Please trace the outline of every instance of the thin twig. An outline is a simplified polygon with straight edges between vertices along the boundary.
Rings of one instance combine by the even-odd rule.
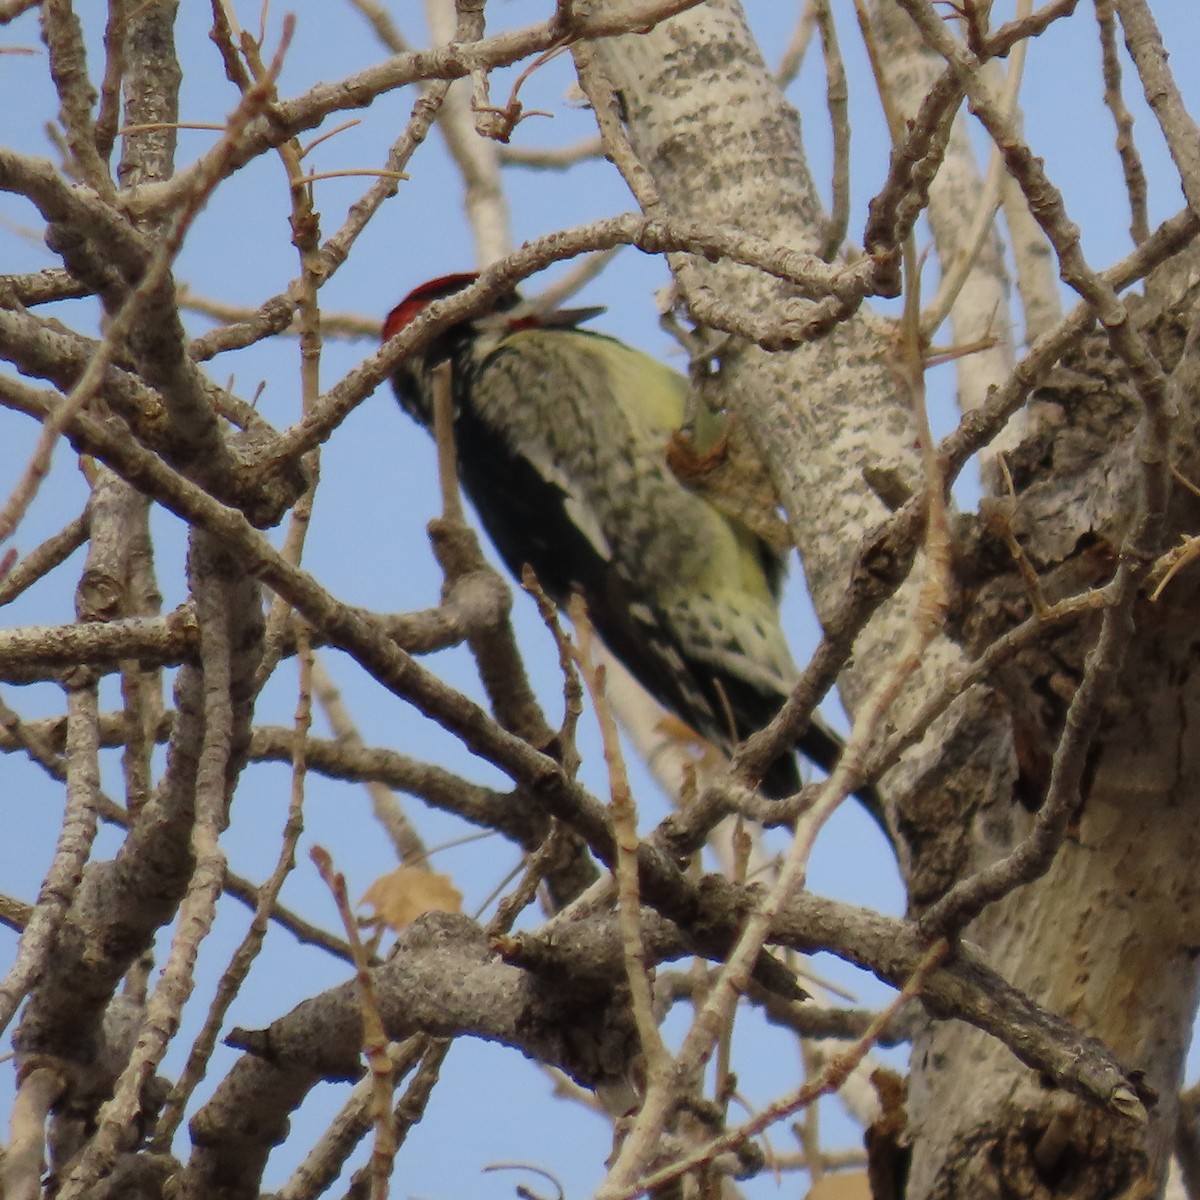
[[[995,216],[1003,199],[1003,188],[1006,177],[1003,161],[998,149],[994,147],[989,158],[988,168],[972,219],[952,262],[943,266],[942,277],[934,297],[920,318],[924,337],[931,338],[954,306],[991,233]],[[1007,117],[1011,118],[1016,111],[1028,45],[1028,40],[1020,40],[1011,51],[1000,104]],[[1028,17],[1034,0],[1020,0],[1017,10],[1017,19]]]
[[[232,656],[229,635],[230,615],[225,581],[198,570],[195,583],[201,625],[204,680],[204,730],[195,779],[195,820],[190,841],[194,864],[179,911],[176,933],[163,972],[146,1002],[144,1016],[135,1048],[119,1077],[110,1100],[101,1107],[95,1133],[74,1164],[60,1194],[64,1200],[81,1200],[100,1177],[112,1168],[122,1138],[141,1112],[145,1085],[152,1076],[179,1024],[180,1013],[194,986],[194,972],[200,944],[211,930],[225,872],[225,857],[218,840],[226,820],[226,775],[233,749]],[[207,537],[202,533],[193,533],[193,541]]]
[[[600,728],[610,788],[612,822],[616,846],[615,874],[618,888],[618,911],[626,975],[630,990],[631,1005],[650,1086],[666,1081],[670,1058],[657,1025],[648,974],[645,947],[642,941],[637,856],[639,841],[637,830],[637,812],[624,763],[617,726],[605,694],[603,670],[594,666],[592,658],[594,633],[582,599],[577,595],[572,597],[569,613],[578,637],[578,662],[581,674],[588,689]]]
[[[804,15],[815,12],[817,25],[820,32],[826,77],[826,96],[831,129],[833,166],[831,184],[831,210],[823,229],[819,255],[827,261],[831,261],[845,240],[850,214],[850,184],[849,171],[851,135],[848,112],[848,88],[845,69],[838,42],[836,26],[829,0],[810,0]]]
[[[411,865],[427,858],[427,853],[423,840],[406,814],[393,789],[386,784],[374,770],[363,774],[362,780],[370,797],[374,818],[390,839],[398,861]],[[312,685],[315,696],[335,737],[338,751],[366,750],[362,737],[334,681],[320,659],[314,658],[312,666]]]
[[[1093,0],[1099,30],[1104,82],[1104,102],[1111,114],[1116,131],[1116,146],[1122,167],[1131,213],[1130,235],[1135,244],[1141,244],[1149,235],[1147,180],[1133,132],[1134,119],[1125,102],[1122,89],[1122,74],[1112,0]]]
[[[271,915],[282,886],[295,865],[295,850],[303,830],[303,810],[306,763],[304,750],[311,725],[312,650],[301,629],[298,656],[300,672],[292,766],[292,785],[287,814],[275,866],[271,875],[259,889],[250,926],[219,980],[214,998],[202,1028],[194,1041],[184,1068],[167,1098],[157,1123],[151,1143],[152,1150],[164,1154],[169,1153],[174,1134],[185,1113],[187,1102],[206,1071],[225,1017],[263,946]]]
[[[0,579],[0,607],[10,603],[35,583],[60,565],[87,540],[90,522],[89,515],[87,510],[57,533],[19,560]]]
[[[781,89],[786,89],[799,74],[816,26],[817,14],[816,9],[821,0],[807,0],[775,72],[776,81]]]
[[[95,124],[95,146],[101,160],[107,161],[112,152],[120,115],[120,93],[126,65],[125,45],[131,0],[114,0],[108,7],[108,16],[104,35],[105,57],[105,68],[100,90],[100,102]]]
[[[768,1105],[753,1119],[713,1140],[678,1162],[639,1179],[635,1185],[605,1195],[607,1200],[629,1200],[646,1193],[653,1193],[721,1154],[760,1134],[772,1124],[811,1104],[821,1096],[835,1091],[872,1047],[879,1033],[906,1002],[919,994],[928,975],[939,966],[949,951],[949,944],[943,938],[930,946],[904,985],[888,1006],[879,1012],[861,1038],[843,1053],[833,1056],[817,1078],[805,1084],[790,1095]]]
[[[388,1049],[388,1042],[376,995],[368,958],[359,936],[357,922],[350,907],[344,875],[334,871],[329,853],[320,847],[313,847],[310,856],[334,898],[348,938],[353,949],[362,1018],[363,1050],[367,1060],[372,1082],[370,1103],[375,1130],[375,1139],[369,1166],[371,1200],[386,1200],[388,1179],[392,1172],[397,1146],[391,1099],[395,1084],[395,1071]]]
[[[1190,113],[1168,65],[1168,56],[1152,12],[1144,0],[1114,0],[1124,30],[1126,47],[1135,64],[1142,83],[1145,98],[1156,118],[1178,172],[1184,194],[1193,211],[1200,211],[1200,126]]]
[[[371,1102],[375,1081],[370,1075],[356,1083],[345,1103],[316,1141],[304,1159],[276,1194],[277,1200],[312,1200],[321,1195],[333,1184],[349,1156],[371,1127]],[[403,1078],[429,1050],[436,1040],[419,1033],[398,1044],[389,1045],[388,1051],[397,1079]]]
[[[270,85],[282,66],[294,23],[288,20],[267,81],[248,92],[229,119],[226,135],[206,163],[206,170],[197,177],[195,190],[163,236],[138,285],[109,322],[104,335],[71,393],[46,422],[27,468],[0,512],[0,542],[7,540],[22,519],[49,470],[52,453],[62,433],[100,387],[106,370],[146,306],[168,278],[171,265],[182,245],[185,234],[226,171],[229,159],[247,125],[269,101]]]
[[[52,952],[61,925],[77,889],[97,831],[96,799],[99,789],[99,753],[96,683],[94,679],[68,691],[66,774],[66,806],[55,852],[32,912],[22,934],[14,961],[0,985],[0,1033],[6,1028],[23,999],[38,978],[47,956]]]

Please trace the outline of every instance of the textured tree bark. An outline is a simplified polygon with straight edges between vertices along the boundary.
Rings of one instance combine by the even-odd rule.
[[[1140,1172],[1159,1188],[1174,1133],[1177,1097],[1197,1000],[1196,752],[1189,730],[1196,718],[1194,595],[1191,581],[1180,577],[1157,603],[1141,600],[1135,612],[1136,635],[1120,676],[1113,680],[1102,731],[1094,744],[1077,821],[1048,875],[986,911],[969,931],[1013,983],[1111,1047],[1130,1070],[1141,1071],[1158,1096],[1144,1141],[1123,1127],[1047,1094],[1003,1053],[954,1027],[931,1027],[916,1048],[912,1110],[917,1137],[912,1194],[952,1196],[965,1178],[988,1177],[997,1186],[1021,1186],[1026,1194],[1101,1195],[1129,1186]],[[1093,335],[1064,366],[1065,385],[1044,386],[1031,409],[1033,431],[1011,458],[1018,501],[1011,520],[1023,548],[1050,589],[1073,588],[1106,571],[1129,516],[1135,463],[1128,452],[1138,413],[1131,390],[1100,335]],[[1006,672],[1001,683],[1023,751],[1019,795],[1035,805],[1045,786],[1044,772],[1091,635],[1087,629],[1046,643]],[[977,648],[1001,632],[1028,603],[1007,563],[1002,572],[966,593],[967,641]],[[1160,360],[1181,379],[1175,313],[1143,312]],[[1181,493],[1170,517],[1178,528],[1195,527],[1195,500]],[[1012,807],[1003,841],[1016,843],[1028,818]],[[962,1070],[972,1069],[983,1086],[967,1086]],[[1185,293],[1179,307],[1190,310],[1195,300]]]
[[[1047,1088],[999,1044],[959,1024],[930,1024],[914,1046],[908,1114],[913,1154],[907,1197],[995,1195],[1101,1197],[1137,1186],[1160,1190],[1174,1129],[1177,1094],[1197,1000],[1196,747],[1188,732],[1197,718],[1193,584],[1181,576],[1160,602],[1138,601],[1133,646],[1109,696],[1073,826],[1049,873],[989,908],[966,931],[1008,979],[1106,1044],[1158,1094],[1147,1128]],[[821,213],[804,161],[799,120],[775,88],[733,0],[685,13],[648,33],[596,44],[593,59],[615,87],[630,138],[670,214],[719,221],[797,248],[814,247]],[[819,614],[827,617],[842,596],[861,536],[886,514],[863,477],[864,468],[889,471],[917,487],[913,423],[893,370],[888,327],[862,312],[820,340],[779,355],[740,345],[722,351],[719,384],[724,397],[755,433],[791,521]],[[1098,625],[1094,621],[1011,662],[994,691],[975,690],[892,775],[892,815],[914,916],[959,879],[1002,857],[1027,834],[1047,788],[1046,771]],[[1137,464],[1131,452],[1140,405],[1102,334],[1094,336],[1039,394],[1011,461],[1018,498],[1005,519],[1053,598],[1108,579],[1134,511]],[[961,601],[952,632],[929,654],[922,680],[899,710],[1032,611],[1010,553],[984,524],[960,548]],[[903,627],[905,590],[861,636],[842,688],[851,708],[860,700]],[[787,300],[781,287],[734,265],[703,263],[703,278],[719,297],[776,309]],[[1178,290],[1173,311],[1140,312],[1166,371],[1175,368],[1193,300]],[[1195,500],[1177,498],[1163,544],[1197,522]],[[1195,392],[1176,387],[1181,405]]]

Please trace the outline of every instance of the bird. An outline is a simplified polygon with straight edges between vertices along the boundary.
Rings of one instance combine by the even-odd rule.
[[[574,593],[583,597],[592,626],[607,648],[666,710],[725,753],[774,718],[798,676],[780,621],[779,602],[786,569],[785,553],[677,476],[668,461],[668,444],[691,419],[696,447],[719,440],[705,406],[690,404],[691,386],[684,376],[616,338],[579,326],[604,309],[564,309],[536,315],[514,290],[502,296],[487,313],[457,322],[397,368],[391,379],[400,407],[430,433],[434,429],[432,372],[441,362],[450,362],[453,423],[460,482],[504,565],[519,580],[528,564],[545,593],[563,610]],[[400,332],[433,302],[455,294],[478,280],[475,272],[439,276],[414,289],[389,313],[384,325],[384,342]],[[815,714],[796,748],[823,771],[831,772],[844,744]],[[768,767],[760,784],[764,795],[779,799],[801,786],[796,757],[790,751]],[[878,800],[866,789],[858,797],[872,810]]]

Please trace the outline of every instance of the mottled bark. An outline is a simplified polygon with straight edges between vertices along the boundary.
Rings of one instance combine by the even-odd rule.
[[[1160,602],[1134,605],[1135,635],[1121,675],[1112,681],[1068,838],[1047,875],[987,909],[965,932],[1013,984],[1109,1045],[1159,1096],[1146,1130],[1048,1088],[998,1043],[957,1023],[931,1023],[915,1043],[908,1113],[914,1158],[907,1196],[1023,1195],[1105,1196],[1142,1181],[1160,1186],[1174,1129],[1175,1101],[1196,1003],[1196,767],[1188,730],[1195,722],[1193,586],[1181,578]],[[1005,522],[1033,563],[1050,601],[1109,580],[1139,504],[1139,464],[1134,446],[1141,404],[1106,339],[1098,334],[1051,375],[1031,406],[1024,442],[1009,454],[1018,502],[985,511],[983,526],[962,522],[955,619],[924,672],[924,688],[932,687],[1032,611],[1026,589],[998,532]],[[795,245],[813,244],[821,216],[805,169],[798,119],[776,93],[732,2],[678,17],[645,36],[599,45],[594,54],[620,96],[630,138],[670,216],[731,216],[747,231]],[[860,314],[809,345],[774,356],[744,345],[723,346],[718,387],[757,432],[797,538],[819,614],[835,610],[861,537],[885,512],[863,481],[863,468],[890,469],[914,481],[913,436],[886,329]],[[1007,854],[1027,833],[1048,786],[1050,764],[1099,624],[1094,620],[1047,638],[1005,667],[996,692],[978,692],[892,776],[893,816],[915,915],[960,879]],[[766,306],[787,303],[782,291],[723,266],[699,266],[720,299]],[[878,622],[862,636],[843,690],[853,708],[883,664],[889,625]],[[1167,371],[1174,367],[1193,306],[1185,295],[1175,313],[1144,312],[1147,331]],[[905,75],[913,113],[946,61],[922,55],[925,65]],[[953,251],[953,230],[941,230],[958,183],[952,174],[934,188],[934,232]],[[1195,501],[1181,499],[1159,544],[1194,526]],[[984,288],[965,295],[978,333],[997,295]],[[908,18],[882,4],[882,29],[899,38]],[[1195,393],[1176,388],[1188,430]],[[978,403],[980,389],[964,379],[963,403]]]

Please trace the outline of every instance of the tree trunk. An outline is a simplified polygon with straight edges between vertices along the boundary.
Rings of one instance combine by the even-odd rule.
[[[1009,980],[1110,1047],[1158,1095],[1147,1127],[1047,1087],[997,1042],[962,1024],[929,1022],[914,1046],[908,1110],[913,1153],[908,1198],[999,1195],[1097,1197],[1121,1194],[1136,1181],[1161,1189],[1173,1137],[1177,1097],[1197,999],[1196,750],[1187,735],[1196,718],[1191,582],[1181,576],[1158,603],[1136,602],[1136,634],[1120,677],[1111,684],[1067,839],[1046,875],[989,907],[964,932]],[[817,244],[821,212],[804,162],[798,120],[775,86],[732,0],[688,12],[643,35],[597,44],[594,60],[615,88],[636,155],[652,175],[664,212],[695,219],[736,220],[745,231],[808,250]],[[864,468],[895,475],[915,491],[918,477],[913,420],[896,383],[889,331],[861,313],[827,336],[780,355],[740,344],[722,354],[721,393],[756,434],[795,533],[819,615],[827,620],[844,594],[861,537],[887,514],[864,478]],[[994,691],[975,690],[885,781],[913,916],[956,882],[1004,856],[1029,833],[1049,780],[1046,772],[1100,621],[1095,620],[1010,662]],[[1026,467],[1008,521],[1053,599],[1108,579],[1136,507],[1136,398],[1104,338],[1097,335],[1071,364],[1072,390],[1046,390],[1033,405],[1013,462]],[[950,634],[934,644],[900,714],[1032,610],[1011,555],[986,524],[965,523],[956,578],[963,591]],[[841,687],[852,712],[900,640],[911,584],[863,632]],[[723,299],[757,300],[764,315],[778,315],[784,290],[729,264],[700,264],[704,282]],[[1154,335],[1191,309],[1188,297],[1171,313],[1141,314]],[[1177,501],[1171,526],[1195,528],[1195,502]],[[1179,354],[1177,330],[1157,347],[1168,371]]]

